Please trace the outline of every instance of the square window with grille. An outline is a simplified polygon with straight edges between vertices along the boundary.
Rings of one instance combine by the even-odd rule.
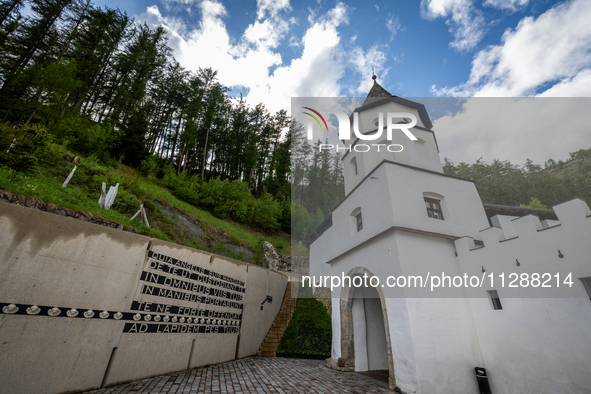
[[[431,218],[440,219],[440,220],[444,220],[443,213],[441,207],[440,201],[435,199],[425,197],[424,199],[427,211],[428,216]]]
[[[501,310],[503,309],[502,306],[498,293],[496,290],[490,290],[488,292],[491,302],[492,306],[494,310]]]
[[[362,216],[360,211],[356,216],[357,232],[361,231],[363,229]]]

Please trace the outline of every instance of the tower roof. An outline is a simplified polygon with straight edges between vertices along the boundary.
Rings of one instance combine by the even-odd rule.
[[[403,106],[409,107],[417,110],[423,124],[426,129],[430,131],[433,126],[431,121],[423,104],[399,97],[391,94],[376,81],[377,78],[375,74],[372,75],[373,85],[363,103],[361,107],[356,108],[353,112],[357,112],[369,109],[383,104],[387,102],[394,102]],[[353,114],[351,114],[350,119],[352,119]]]
[[[397,97],[391,94],[387,91],[378,83],[376,81],[375,74],[372,78],[374,81],[373,85],[366,98],[362,105],[363,106],[379,100],[384,98]]]

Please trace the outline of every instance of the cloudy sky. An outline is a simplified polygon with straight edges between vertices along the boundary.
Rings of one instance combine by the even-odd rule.
[[[272,111],[289,108],[291,97],[365,96],[371,87],[371,75],[374,68],[380,84],[394,95],[410,97],[591,97],[591,0],[416,0],[363,1],[305,0],[301,1],[277,0],[127,0],[95,0],[96,4],[120,8],[140,22],[153,26],[163,25],[169,33],[169,43],[177,60],[186,68],[212,67],[218,70],[221,83],[231,88],[231,95],[243,94],[252,105],[262,102]],[[585,127],[590,100],[492,100],[493,106],[483,105],[483,100],[445,100],[425,102],[434,122],[442,157],[471,162],[482,156],[487,162],[497,157],[521,164],[528,157],[541,164],[549,158],[566,159],[570,151],[591,147],[591,128]],[[447,108],[440,103],[456,103]],[[515,129],[515,123],[527,128]]]

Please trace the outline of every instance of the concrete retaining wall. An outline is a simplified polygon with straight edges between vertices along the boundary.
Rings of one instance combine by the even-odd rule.
[[[280,308],[288,279],[285,275],[228,258],[122,231],[7,203],[0,202],[0,355],[0,393],[54,393],[82,391],[252,355],[256,353]],[[269,295],[273,301],[260,306]]]

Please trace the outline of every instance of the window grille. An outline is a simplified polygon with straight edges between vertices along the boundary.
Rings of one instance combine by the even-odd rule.
[[[443,213],[441,207],[440,200],[425,197],[424,199],[427,211],[428,216],[431,218],[440,219],[440,220],[444,220]]]

